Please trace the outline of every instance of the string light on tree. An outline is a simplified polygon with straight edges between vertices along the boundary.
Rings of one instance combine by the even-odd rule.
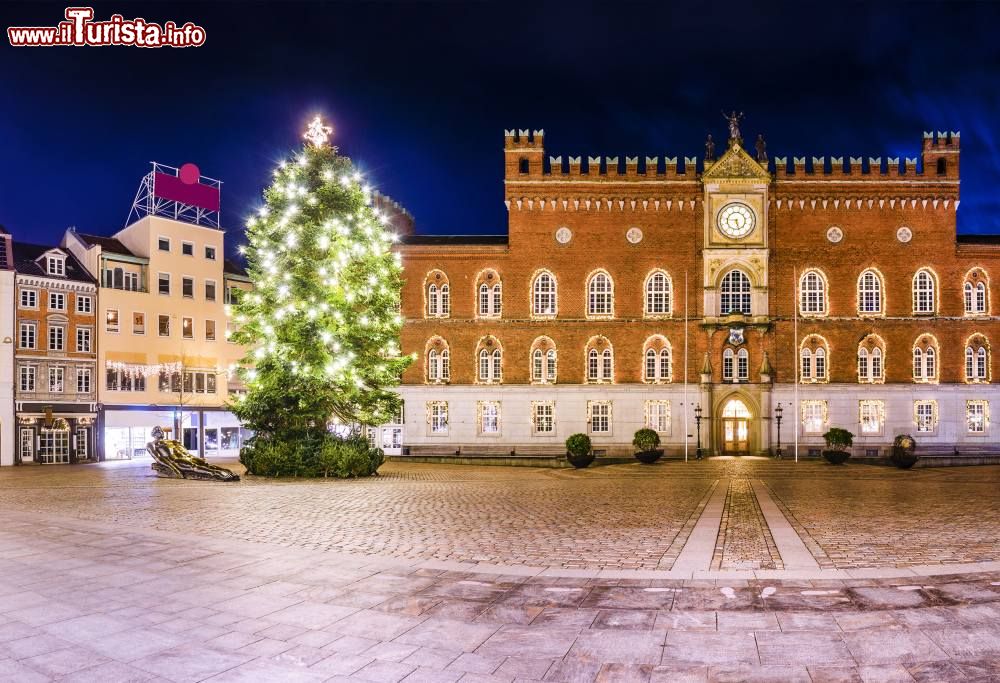
[[[235,327],[231,339],[252,349],[238,371],[248,383],[247,395],[233,409],[247,427],[256,433],[254,448],[266,443],[299,447],[303,439],[325,440],[329,420],[348,425],[375,425],[387,422],[399,407],[399,397],[393,390],[412,358],[399,354],[401,266],[392,249],[394,239],[385,220],[370,207],[367,180],[328,142],[333,129],[316,116],[307,126],[301,151],[277,167],[272,184],[264,193],[265,205],[247,224],[246,256],[254,293],[240,298],[231,308]]]

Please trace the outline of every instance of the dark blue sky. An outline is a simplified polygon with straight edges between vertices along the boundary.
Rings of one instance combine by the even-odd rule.
[[[223,180],[223,220],[232,235],[256,203],[275,163],[296,145],[308,116],[319,111],[335,124],[335,142],[370,174],[378,187],[410,208],[422,233],[496,233],[505,231],[502,183],[503,128],[545,128],[547,152],[554,155],[702,155],[705,133],[726,137],[720,108],[745,110],[744,136],[765,132],[772,156],[918,156],[923,130],[962,130],[962,199],[958,224],[963,232],[1000,232],[1000,40],[1000,5],[935,3],[828,4],[743,2],[724,9],[719,2],[591,5],[580,3],[414,4],[98,3],[95,7],[98,20],[117,12],[156,21],[192,21],[207,28],[207,45],[187,50],[122,48],[0,48],[0,222],[22,239],[56,241],[67,226],[107,235],[122,227],[140,178],[152,160],[174,165],[194,160],[205,174]],[[3,26],[57,24],[65,4],[0,5]]]

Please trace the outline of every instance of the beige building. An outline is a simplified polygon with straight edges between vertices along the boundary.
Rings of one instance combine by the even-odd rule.
[[[104,375],[96,381],[100,410],[97,448],[102,459],[124,459],[144,452],[153,426],[169,426],[190,451],[206,456],[237,454],[244,435],[236,418],[224,407],[232,394],[241,390],[237,379],[229,376],[229,368],[242,357],[242,348],[228,341],[226,305],[235,295],[234,291],[251,288],[244,271],[224,258],[224,232],[220,229],[148,214],[109,238],[66,231],[63,244],[99,282],[97,329],[98,366]]]

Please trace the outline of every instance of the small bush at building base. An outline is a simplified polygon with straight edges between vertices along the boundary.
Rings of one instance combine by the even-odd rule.
[[[357,435],[343,437],[332,434],[324,430],[310,430],[297,433],[289,440],[257,435],[241,450],[240,459],[249,474],[273,477],[327,477],[348,478],[374,475],[385,460],[382,449],[373,448],[363,436]]]

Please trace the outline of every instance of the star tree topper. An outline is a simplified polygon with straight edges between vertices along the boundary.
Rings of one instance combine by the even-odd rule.
[[[324,125],[322,119],[317,115],[310,123],[306,131],[302,137],[316,147],[321,147],[328,143],[329,138],[333,131],[333,127]]]

